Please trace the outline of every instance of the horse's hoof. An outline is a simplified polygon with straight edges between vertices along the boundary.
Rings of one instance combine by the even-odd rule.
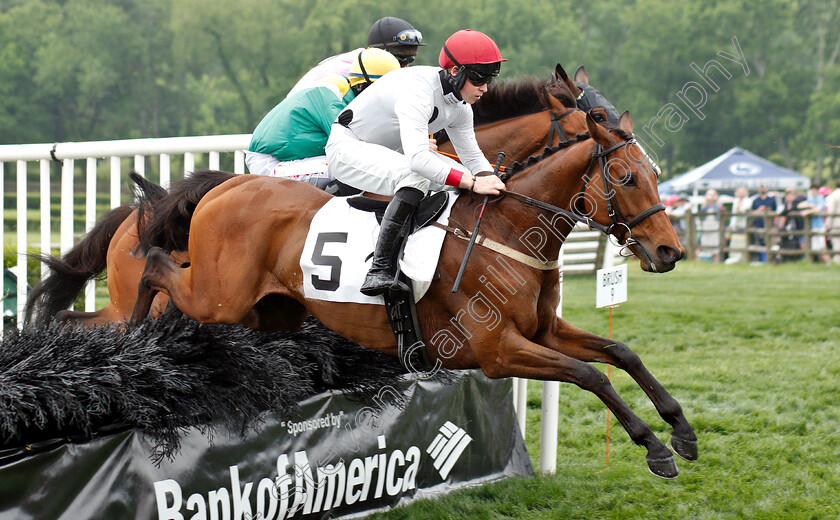
[[[669,455],[668,457],[662,458],[657,458],[645,457],[650,470],[654,475],[662,478],[671,479],[677,477],[679,472],[673,457]]]
[[[691,440],[677,437],[672,435],[671,440],[671,445],[678,456],[688,461],[696,461],[698,457],[698,445],[697,440]]]

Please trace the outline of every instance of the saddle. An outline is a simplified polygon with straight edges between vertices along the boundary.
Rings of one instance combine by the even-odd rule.
[[[421,200],[416,210],[412,219],[412,224],[410,232],[404,235],[406,236],[434,222],[446,208],[448,201],[448,192],[442,191],[429,194]],[[388,205],[388,201],[384,201],[371,198],[360,195],[346,197],[347,204],[357,210],[373,213],[380,224],[385,211]]]
[[[412,285],[407,277],[401,272],[397,261],[397,276],[410,288],[409,293],[395,294],[387,293],[383,295],[388,318],[397,341],[399,359],[402,365],[410,372],[432,369],[432,365],[421,333]],[[449,199],[449,193],[444,191],[427,195],[420,203],[409,223],[408,230],[404,229],[400,237],[400,243],[396,254],[398,259],[402,258],[407,237],[412,233],[436,221],[446,207]],[[347,197],[347,204],[357,210],[373,213],[380,224],[388,202],[374,199],[360,195]]]

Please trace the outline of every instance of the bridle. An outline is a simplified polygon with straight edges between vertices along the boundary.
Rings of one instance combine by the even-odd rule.
[[[546,146],[551,147],[555,135],[561,136],[560,142],[567,141],[570,139],[568,135],[560,122],[563,118],[581,109],[573,107],[560,114],[550,113],[551,121]]]
[[[585,223],[589,228],[598,230],[609,236],[616,232],[618,227],[623,228],[616,237],[620,245],[627,247],[639,243],[632,238],[632,229],[644,220],[654,214],[665,209],[664,204],[658,203],[643,211],[631,219],[626,217],[615,199],[615,193],[608,169],[609,165],[607,158],[610,154],[624,147],[637,143],[633,137],[605,149],[601,144],[597,142],[585,174],[583,184],[577,195],[572,198],[573,204],[584,197],[590,181],[590,175],[597,161],[603,181],[603,186],[608,215],[611,221],[610,225],[605,225],[593,220],[589,217],[533,198],[520,193],[507,190],[503,191],[503,196],[508,196],[522,202],[565,217],[572,221]],[[501,180],[506,181],[511,175],[506,175]]]

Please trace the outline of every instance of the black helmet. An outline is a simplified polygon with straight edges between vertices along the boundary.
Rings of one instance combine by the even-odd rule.
[[[422,34],[406,21],[395,17],[386,17],[378,20],[371,26],[366,47],[383,48],[398,58],[401,66],[405,66],[414,61],[419,46],[425,46],[422,42]]]

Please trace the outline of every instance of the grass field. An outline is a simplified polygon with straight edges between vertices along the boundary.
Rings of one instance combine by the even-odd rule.
[[[595,396],[571,385],[561,385],[558,466],[555,476],[513,479],[451,494],[436,501],[425,500],[369,518],[381,519],[819,519],[840,519],[840,359],[840,267],[801,263],[776,266],[713,265],[695,262],[680,264],[674,273],[650,275],[631,265],[629,280],[629,301],[614,311],[614,338],[627,343],[682,405],[699,438],[700,460],[690,463],[677,458],[681,473],[675,480],[661,480],[647,471],[642,448],[635,446],[612,418],[609,468],[605,466],[605,408]],[[564,317],[578,326],[603,335],[608,334],[608,311],[594,309],[594,277],[567,278],[564,293]],[[625,373],[612,369],[613,384],[636,413],[666,442],[670,428],[659,418],[650,402]],[[536,468],[539,458],[540,382],[530,382],[526,442]]]

